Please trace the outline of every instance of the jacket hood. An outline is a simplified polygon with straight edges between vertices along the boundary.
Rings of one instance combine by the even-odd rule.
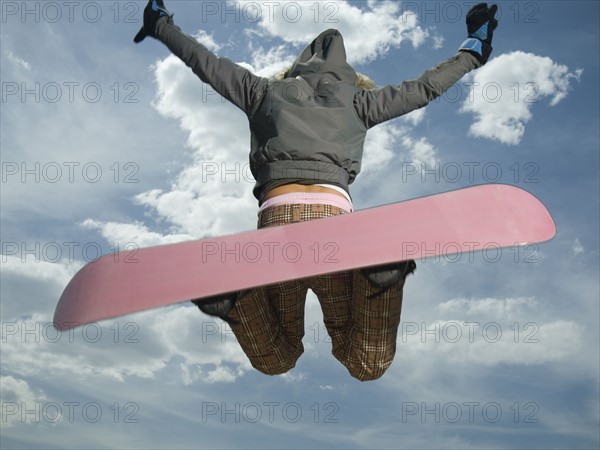
[[[323,74],[328,73],[334,75],[337,79],[354,85],[357,79],[357,74],[351,66],[346,62],[346,53],[343,38],[340,32],[334,29],[328,29],[322,33],[307,46],[293,63],[286,77],[295,77],[299,75],[312,74],[312,73]]]

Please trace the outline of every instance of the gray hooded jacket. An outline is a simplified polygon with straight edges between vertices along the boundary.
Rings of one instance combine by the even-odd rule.
[[[405,81],[398,85],[366,90],[356,86],[357,74],[347,62],[343,38],[337,30],[330,29],[323,32],[303,50],[283,79],[278,81],[258,76],[227,59],[218,57],[173,24],[171,18],[165,17],[158,20],[155,35],[204,82],[210,84],[218,93],[244,111],[248,118],[251,134],[250,169],[256,181],[254,194],[260,203],[269,190],[288,183],[311,184],[334,184],[347,190],[360,171],[364,140],[368,129],[376,125],[424,106],[444,92],[468,72],[481,66],[478,60],[468,52],[461,52],[425,72],[415,80]]]

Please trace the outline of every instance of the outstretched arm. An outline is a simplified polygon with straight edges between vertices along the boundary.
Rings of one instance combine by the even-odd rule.
[[[423,73],[415,80],[405,81],[397,86],[386,86],[379,89],[360,92],[355,99],[355,107],[358,114],[368,128],[402,115],[424,106],[441,95],[470,71],[480,67],[487,62],[492,50],[491,43],[494,29],[499,25],[494,17],[497,10],[496,4],[489,8],[484,2],[473,7],[468,13],[466,18],[468,37],[461,46],[457,54]]]
[[[162,0],[150,0],[144,11],[144,25],[134,40],[135,42],[139,42],[147,36],[152,36],[165,44],[171,52],[181,59],[202,81],[209,84],[222,96],[250,115],[259,104],[266,89],[267,79],[256,75],[226,58],[222,58],[217,56],[193,38],[180,30],[173,22],[172,16],[165,8]]]
[[[359,116],[365,124],[369,128],[391,119],[401,116],[426,105],[431,101],[440,96],[468,72],[481,66],[478,60],[471,53],[459,52],[453,57],[428,70],[414,80],[405,81],[397,86],[386,86],[378,89],[361,91],[355,98],[355,107]]]

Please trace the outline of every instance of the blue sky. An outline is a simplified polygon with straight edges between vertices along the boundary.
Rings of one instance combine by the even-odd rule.
[[[419,261],[417,273],[407,281],[396,359],[384,377],[374,382],[358,383],[331,355],[317,299],[310,293],[306,313],[305,353],[294,370],[283,376],[268,377],[253,370],[225,326],[184,303],[57,334],[50,325],[58,298],[72,275],[90,258],[130,246],[146,246],[254,229],[257,208],[245,173],[250,137],[243,113],[216,97],[158,41],[131,42],[140,25],[143,2],[17,2],[1,1],[1,109],[2,213],[1,344],[2,448],[599,448],[599,381],[599,2],[502,2],[491,61],[424,109],[372,129],[367,139],[363,171],[351,189],[356,210],[482,183],[497,182],[519,185],[543,200],[557,222],[557,237],[535,248],[505,249],[497,259],[479,253],[453,261],[442,258]],[[462,2],[167,2],[177,24],[210,48],[268,77],[284,66],[321,30],[334,27],[344,34],[351,64],[381,85],[401,83],[454,54],[465,36],[464,16],[471,4]]]

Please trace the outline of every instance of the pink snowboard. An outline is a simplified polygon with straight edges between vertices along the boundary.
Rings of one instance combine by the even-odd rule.
[[[542,242],[553,238],[556,230],[553,220],[543,204],[526,191],[513,186],[493,184],[477,186],[364,210],[341,216],[225,236],[154,247],[108,255],[86,265],[71,280],[62,294],[55,312],[54,326],[61,330],[97,321],[176,303],[310,276],[438,255],[447,255],[486,248],[496,248]]]

